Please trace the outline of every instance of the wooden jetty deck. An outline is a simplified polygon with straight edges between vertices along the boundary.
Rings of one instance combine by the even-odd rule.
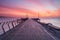
[[[28,19],[28,20],[22,23],[23,24],[16,25],[18,26],[4,34],[1,38],[1,40],[57,40],[54,36],[49,33],[42,25],[31,19]]]

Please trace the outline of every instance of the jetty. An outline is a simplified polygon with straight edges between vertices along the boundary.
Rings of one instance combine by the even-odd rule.
[[[4,34],[3,34],[0,36],[0,40],[60,40],[60,29],[55,29],[55,28],[48,26],[48,24],[42,23],[38,21],[39,19],[37,18],[37,19],[28,19],[27,17],[26,19],[21,19],[22,21],[17,20],[18,25],[15,26],[16,26],[9,30],[9,31],[6,32],[4,31]],[[13,24],[12,24],[14,26]],[[18,22],[19,22],[19,23]],[[9,25],[8,26],[9,26]],[[3,29],[4,30],[4,29]]]

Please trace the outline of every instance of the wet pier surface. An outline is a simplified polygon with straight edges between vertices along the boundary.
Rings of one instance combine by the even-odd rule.
[[[28,19],[28,20],[24,22],[21,24],[17,25],[17,27],[9,31],[4,35],[1,37],[1,40],[60,40],[58,39],[50,33],[46,30],[48,29],[45,29],[42,25],[31,19]]]

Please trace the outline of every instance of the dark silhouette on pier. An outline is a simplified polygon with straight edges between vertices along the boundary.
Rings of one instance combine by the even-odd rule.
[[[39,19],[38,18],[32,19],[27,19],[29,18],[24,19],[22,18],[21,20],[23,21],[18,23],[20,24],[17,25],[17,26],[10,30],[5,33],[6,34],[1,35],[0,39],[3,40],[60,40],[60,29],[56,29],[52,27],[51,28],[48,24],[42,23],[38,21]],[[21,19],[18,20],[16,21],[18,22],[20,20]],[[12,25],[13,25],[13,24],[12,23]]]

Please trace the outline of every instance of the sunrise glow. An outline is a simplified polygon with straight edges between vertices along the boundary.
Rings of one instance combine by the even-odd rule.
[[[24,1],[20,0],[12,0],[14,1],[10,0],[9,1],[7,0],[4,1],[0,1],[1,5],[0,6],[0,17],[1,15],[4,16],[8,16],[21,17],[26,17],[27,14],[29,18],[30,17],[38,17],[38,13],[39,13],[39,17],[60,17],[60,10],[59,5],[56,5],[60,3],[57,1],[52,1],[54,2],[47,0],[44,1],[40,0],[35,0],[37,1],[30,0],[32,1],[28,0],[22,0]],[[42,3],[41,4],[41,2],[42,2]],[[57,2],[58,2],[58,3],[57,4]]]

